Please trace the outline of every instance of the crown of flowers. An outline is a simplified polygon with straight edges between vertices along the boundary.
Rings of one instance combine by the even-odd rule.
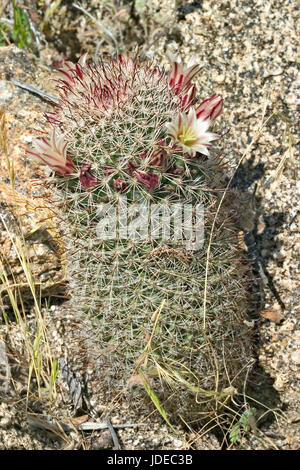
[[[199,64],[184,65],[176,59],[171,63],[170,72],[166,75],[156,67],[144,66],[145,77],[150,75],[159,83],[165,81],[171,101],[176,102],[176,113],[170,121],[164,123],[162,133],[150,151],[141,150],[138,160],[129,158],[119,175],[113,165],[102,165],[102,176],[112,178],[112,186],[116,192],[126,192],[132,180],[137,184],[141,184],[149,192],[159,187],[161,174],[168,171],[175,175],[181,173],[173,162],[169,163],[169,154],[175,151],[180,152],[188,158],[194,158],[198,152],[208,156],[210,144],[220,136],[208,130],[222,112],[224,99],[215,93],[198,104],[196,97],[196,85],[191,82],[201,68]],[[93,67],[87,64],[87,53],[76,64],[66,63],[59,73],[58,85],[61,101],[71,114],[73,107],[80,106],[83,111],[100,120],[113,109],[121,109],[131,93],[129,77],[134,77],[141,69],[136,57],[132,58],[127,54],[118,57],[107,64],[102,63]],[[34,150],[26,152],[40,162],[47,165],[60,176],[78,178],[83,189],[88,190],[97,187],[100,181],[93,171],[95,162],[90,162],[86,155],[80,163],[75,160],[72,151],[69,147],[68,135],[63,132],[64,127],[62,107],[58,106],[54,112],[45,115],[52,126],[51,137],[33,141]]]

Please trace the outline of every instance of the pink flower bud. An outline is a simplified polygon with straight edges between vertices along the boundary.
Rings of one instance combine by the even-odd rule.
[[[188,111],[190,107],[194,104],[195,100],[196,89],[196,85],[192,85],[189,89],[180,99],[182,111]]]
[[[214,94],[200,103],[200,105],[195,108],[197,120],[200,116],[203,120],[205,120],[209,118],[212,122],[213,121],[222,113],[223,105],[223,101],[222,97],[216,94]]]
[[[166,163],[166,159],[167,155],[166,151],[162,148],[157,148],[159,149],[154,150],[149,158],[149,165],[150,165],[154,167],[162,169],[165,167]],[[141,160],[142,159],[146,159],[148,155],[147,154],[146,152],[142,152],[140,155]],[[161,145],[165,145],[165,139],[164,139],[160,142],[164,143]]]
[[[68,143],[64,141],[64,135],[60,134],[56,134],[54,128],[49,139],[43,137],[42,139],[33,141],[36,152],[30,151],[25,152],[31,155],[38,161],[47,165],[52,169],[58,174],[64,176],[72,174],[76,169],[74,164],[71,159],[67,154],[67,147]]]
[[[131,176],[133,176],[134,171],[138,168],[138,164],[135,162],[131,160],[130,159],[127,163],[126,168],[127,173]]]
[[[201,67],[200,65],[196,64],[191,65],[186,67],[181,63],[177,61],[173,61],[171,67],[168,77],[169,85],[173,90],[176,95],[178,95],[187,90],[191,87],[191,82],[194,77],[199,71]]]
[[[91,165],[89,162],[85,162],[82,166],[80,172],[80,179],[79,177],[82,186],[86,189],[90,189],[95,187],[98,183],[97,179],[90,171]]]
[[[142,170],[137,170],[136,169],[135,174],[139,182],[140,182],[149,190],[155,189],[159,184],[159,180],[158,175],[153,173],[141,171]]]
[[[128,186],[128,184],[123,178],[119,177],[114,181],[113,185],[116,191],[119,192],[123,192],[127,190]]]

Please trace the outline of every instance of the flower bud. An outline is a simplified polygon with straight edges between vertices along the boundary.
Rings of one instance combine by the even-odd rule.
[[[85,162],[82,166],[80,172],[80,182],[83,187],[87,189],[90,189],[95,187],[98,183],[97,179],[90,171],[91,165],[89,162]]]
[[[212,122],[213,121],[222,113],[223,107],[223,100],[221,96],[216,94],[214,94],[200,103],[200,105],[195,108],[197,118],[201,117],[204,121],[205,120],[209,118]]]
[[[67,154],[67,147],[68,143],[64,141],[64,135],[55,133],[54,128],[51,133],[50,138],[44,138],[44,137],[39,140],[34,140],[33,145],[35,148],[36,152],[30,151],[27,150],[27,154],[34,156],[36,160],[47,165],[52,169],[58,174],[64,176],[72,174],[76,169],[74,164],[71,159]]]
[[[116,191],[119,192],[124,192],[126,191],[128,187],[128,184],[123,178],[119,177],[114,181],[113,185]]]
[[[202,66],[195,64],[189,66],[185,66],[181,63],[177,61],[173,61],[172,64],[171,69],[168,76],[169,85],[176,95],[178,95],[184,92],[188,91],[191,86],[191,82],[194,77],[199,71]]]
[[[136,169],[135,174],[139,182],[141,182],[148,190],[155,189],[159,184],[159,179],[158,175],[153,173],[141,171],[142,170],[137,170]]]

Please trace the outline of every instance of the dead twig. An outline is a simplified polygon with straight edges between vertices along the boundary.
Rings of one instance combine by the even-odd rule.
[[[108,426],[107,422],[98,423],[96,422],[87,422],[83,423],[78,426],[78,430],[83,431],[94,431],[106,429],[108,428]],[[134,423],[132,424],[112,424],[113,428],[119,429],[135,427],[141,426],[145,426],[148,424],[144,423]]]
[[[2,381],[3,378],[3,389],[4,393],[8,393],[11,377],[11,371],[10,367],[6,350],[6,345],[4,341],[0,338],[0,380]]]
[[[94,17],[86,10],[82,7],[81,6],[76,4],[77,3],[73,3],[72,6],[76,8],[82,12],[95,22],[99,27],[111,40],[113,42],[116,49],[118,52],[118,44],[116,39],[112,32],[109,30]]]
[[[44,92],[36,88],[31,85],[21,82],[18,81],[12,78],[11,81],[14,85],[19,87],[39,97],[44,100],[56,103],[60,103],[60,99],[54,96]]]
[[[109,418],[107,416],[104,420],[105,423],[111,434],[114,444],[114,450],[121,450],[121,446],[120,446],[118,438],[113,426]]]

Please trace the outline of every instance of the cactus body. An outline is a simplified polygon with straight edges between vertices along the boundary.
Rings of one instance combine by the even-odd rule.
[[[221,405],[234,388],[239,389],[244,381],[250,356],[250,340],[244,324],[247,309],[248,267],[238,245],[235,225],[225,205],[218,210],[222,185],[223,168],[217,158],[209,156],[208,148],[218,136],[208,130],[222,110],[222,99],[215,95],[198,104],[192,79],[199,66],[185,68],[175,61],[169,74],[138,58],[126,55],[88,65],[84,55],[76,65],[67,63],[61,73],[58,88],[61,102],[47,117],[53,128],[51,138],[35,142],[36,151],[29,152],[55,170],[56,193],[64,213],[64,236],[67,253],[69,281],[73,304],[83,317],[89,315],[94,319],[94,336],[102,349],[102,388],[107,391],[130,385],[132,377],[139,374],[163,402],[165,408],[190,420],[198,420]],[[190,236],[195,220],[203,224],[204,230],[196,243]],[[162,232],[158,225],[163,219],[167,228]],[[208,268],[206,264],[208,246],[210,250]],[[210,231],[213,226],[215,231],[210,243]],[[201,212],[203,219],[196,219]]]

